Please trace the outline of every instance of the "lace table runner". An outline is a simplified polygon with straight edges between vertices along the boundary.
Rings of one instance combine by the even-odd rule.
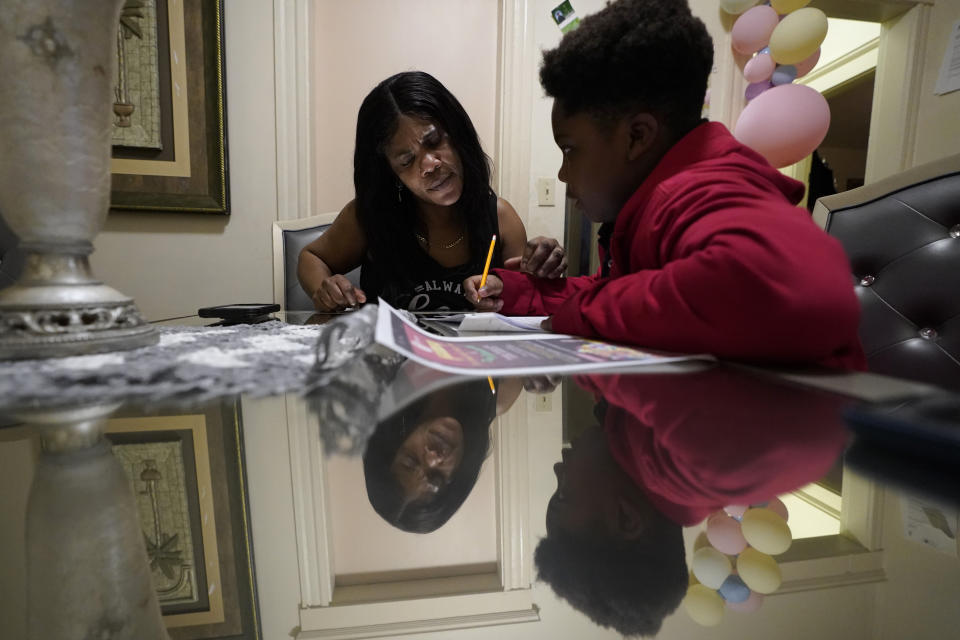
[[[47,406],[116,399],[158,400],[181,397],[200,402],[215,397],[238,394],[267,395],[306,390],[315,359],[314,347],[323,325],[292,325],[273,320],[259,324],[222,327],[198,327],[172,326],[158,327],[161,342],[154,346],[128,351],[74,357],[16,361],[0,363],[0,406]]]

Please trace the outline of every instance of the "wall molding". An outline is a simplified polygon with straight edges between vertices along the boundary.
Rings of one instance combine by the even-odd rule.
[[[876,80],[871,117],[865,184],[869,184],[912,167],[914,163],[920,100],[922,90],[925,44],[928,35],[931,10],[929,5],[916,5],[904,14],[883,23],[880,38]]]
[[[301,612],[302,627],[296,635],[297,640],[349,640],[374,637],[393,637],[407,634],[539,621],[539,609],[531,603],[527,591],[510,591],[424,599],[420,599],[308,610]],[[437,616],[437,612],[443,612],[443,617]]]
[[[529,0],[500,0],[499,51],[497,82],[497,99],[494,185],[498,195],[512,203],[524,224],[529,226],[529,206],[531,190],[530,155],[533,97],[533,87],[539,86],[536,75],[537,55],[534,45],[533,24]]]
[[[868,42],[821,67],[815,69],[796,82],[810,87],[825,95],[831,91],[839,88],[877,67],[880,47],[880,38],[876,38]]]
[[[333,597],[335,573],[328,498],[325,484],[326,468],[325,454],[320,434],[320,427],[316,420],[311,418],[304,399],[289,393],[285,398],[290,466],[300,583],[301,607],[321,607],[329,605]]]
[[[313,50],[313,13],[311,0],[274,0],[274,53],[277,198],[277,220],[286,220],[310,216],[315,208],[313,200],[313,147],[314,143],[311,57]]]

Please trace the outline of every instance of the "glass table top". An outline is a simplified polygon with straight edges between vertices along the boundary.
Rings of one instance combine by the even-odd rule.
[[[916,405],[938,394],[927,387],[866,374],[772,371],[727,363],[558,377],[470,378],[438,372],[373,346],[326,370],[310,369],[300,386],[283,393],[179,393],[169,398],[106,392],[74,404],[31,401],[29,389],[0,401],[3,592],[0,614],[4,637],[165,637],[275,638],[431,637],[616,638],[623,633],[672,638],[948,638],[960,621],[956,466],[936,450],[854,435],[848,425],[879,407]],[[278,317],[288,325],[322,324],[331,318],[289,312]],[[209,321],[193,317],[172,320],[164,326],[207,326]]]

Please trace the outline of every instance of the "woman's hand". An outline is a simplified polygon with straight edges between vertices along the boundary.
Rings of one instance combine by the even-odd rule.
[[[468,278],[463,282],[464,294],[467,300],[473,304],[477,311],[499,311],[503,306],[503,301],[501,297],[503,290],[503,281],[495,275],[488,274],[484,287],[480,289],[480,283],[483,275],[475,275]]]
[[[353,307],[366,302],[366,295],[359,287],[355,287],[344,275],[336,274],[328,277],[323,280],[312,296],[313,303],[318,311],[336,311],[349,307]]]
[[[527,241],[521,256],[507,259],[504,263],[504,267],[508,269],[517,270],[541,277],[550,278],[557,278],[562,277],[567,267],[567,260],[565,252],[556,239],[539,236]]]

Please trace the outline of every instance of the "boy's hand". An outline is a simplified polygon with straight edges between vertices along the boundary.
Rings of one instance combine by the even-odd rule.
[[[545,331],[552,332],[552,316],[549,316],[541,322],[541,328]]]
[[[498,311],[504,306],[501,297],[503,290],[503,281],[493,274],[488,274],[484,287],[479,289],[482,275],[475,275],[468,278],[463,282],[464,294],[468,301],[472,303],[477,311]]]
[[[557,278],[562,277],[567,267],[567,260],[565,252],[556,239],[539,236],[527,241],[522,256],[507,259],[504,263],[505,268],[519,271],[546,278]]]

